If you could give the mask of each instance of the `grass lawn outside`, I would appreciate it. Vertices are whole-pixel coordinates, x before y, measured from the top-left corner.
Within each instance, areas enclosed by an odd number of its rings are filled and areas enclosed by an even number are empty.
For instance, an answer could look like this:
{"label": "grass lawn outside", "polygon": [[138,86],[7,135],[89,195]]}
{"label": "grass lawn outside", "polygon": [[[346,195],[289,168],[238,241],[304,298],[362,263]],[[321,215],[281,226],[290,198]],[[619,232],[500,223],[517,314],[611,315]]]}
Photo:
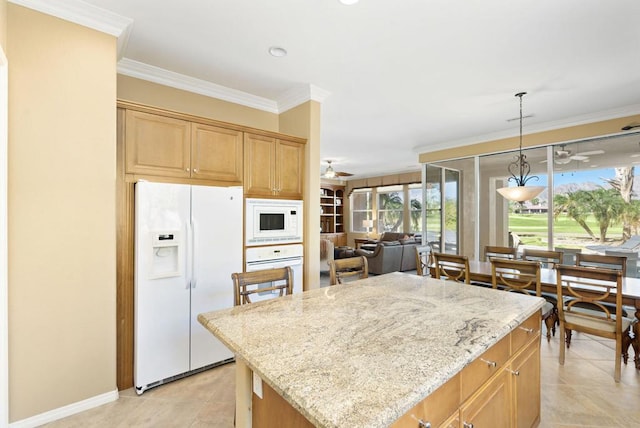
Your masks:
{"label": "grass lawn outside", "polygon": [[[520,238],[523,245],[547,247],[547,214],[543,213],[539,214],[519,214],[511,213],[509,216],[509,230],[517,234]],[[554,222],[554,246],[560,246],[577,248],[581,248],[590,244],[597,244],[580,225],[568,216],[562,215],[557,218]],[[607,232],[606,244],[615,245],[622,242],[622,225],[619,224],[610,226]],[[596,237],[599,237],[599,228],[594,216],[589,216],[586,222]]]}

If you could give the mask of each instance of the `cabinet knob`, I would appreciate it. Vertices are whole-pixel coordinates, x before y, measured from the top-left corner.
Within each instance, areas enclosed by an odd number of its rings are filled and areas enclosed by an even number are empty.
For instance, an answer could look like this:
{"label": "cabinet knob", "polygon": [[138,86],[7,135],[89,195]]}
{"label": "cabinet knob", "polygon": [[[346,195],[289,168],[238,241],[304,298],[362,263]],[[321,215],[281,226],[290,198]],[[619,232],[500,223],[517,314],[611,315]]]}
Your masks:
{"label": "cabinet knob", "polygon": [[186,168],[185,171],[188,172],[190,171],[190,168]]}
{"label": "cabinet knob", "polygon": [[474,427],[473,423],[471,423],[463,422],[463,428],[474,428]]}
{"label": "cabinet knob", "polygon": [[411,418],[417,421],[418,423],[418,428],[432,428],[432,426],[430,422],[429,421],[425,421],[422,419],[418,419],[415,415],[411,414]]}
{"label": "cabinet knob", "polygon": [[506,370],[515,376],[519,376],[519,372],[518,370],[514,370],[516,371],[507,368]]}
{"label": "cabinet knob", "polygon": [[523,330],[528,334],[530,334],[534,332],[534,329],[532,328],[526,328],[521,326],[518,328]]}
{"label": "cabinet knob", "polygon": [[485,363],[490,367],[496,367],[497,365],[498,364],[494,361],[487,360],[482,358],[480,358],[481,361]]}
{"label": "cabinet knob", "polygon": [[198,170],[197,168],[193,170],[194,173],[198,173],[199,172],[199,168]]}

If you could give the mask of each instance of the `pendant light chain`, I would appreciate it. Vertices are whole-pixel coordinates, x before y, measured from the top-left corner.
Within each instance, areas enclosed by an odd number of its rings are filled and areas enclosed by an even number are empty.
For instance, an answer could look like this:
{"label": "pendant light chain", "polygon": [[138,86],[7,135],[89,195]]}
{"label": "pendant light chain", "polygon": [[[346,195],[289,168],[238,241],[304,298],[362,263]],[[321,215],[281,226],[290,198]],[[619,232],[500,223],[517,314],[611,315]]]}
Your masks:
{"label": "pendant light chain", "polygon": [[516,186],[509,186],[497,189],[502,196],[511,201],[522,202],[529,200],[541,193],[545,188],[541,186],[526,186],[527,182],[531,180],[539,180],[538,176],[530,176],[531,167],[522,151],[523,129],[523,96],[527,94],[526,92],[521,92],[514,95],[520,99],[520,106],[519,151],[514,161],[509,164],[507,169],[511,176],[507,181],[514,182]]}

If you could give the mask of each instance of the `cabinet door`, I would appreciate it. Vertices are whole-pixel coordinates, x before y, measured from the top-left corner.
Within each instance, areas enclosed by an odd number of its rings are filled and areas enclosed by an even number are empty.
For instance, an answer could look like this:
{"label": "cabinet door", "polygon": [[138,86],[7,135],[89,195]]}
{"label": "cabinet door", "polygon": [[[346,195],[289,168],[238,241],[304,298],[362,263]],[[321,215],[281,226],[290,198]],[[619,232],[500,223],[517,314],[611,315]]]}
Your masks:
{"label": "cabinet door", "polygon": [[133,174],[142,174],[186,178],[190,178],[190,122],[131,110],[127,110],[125,127],[126,149],[125,153],[126,173]]}
{"label": "cabinet door", "polygon": [[493,378],[484,386],[469,400],[461,407],[460,414],[462,427],[471,426],[479,428],[510,427],[512,414],[511,403],[510,373],[505,370],[500,370],[498,374]]}
{"label": "cabinet door", "polygon": [[208,125],[192,123],[191,160],[192,178],[241,183],[242,179],[243,145],[242,132]]}
{"label": "cabinet door", "polygon": [[455,412],[452,416],[445,421],[442,425],[439,426],[442,428],[459,428],[460,426],[460,421],[459,412]]}
{"label": "cabinet door", "polygon": [[277,196],[293,199],[302,199],[303,189],[304,157],[304,145],[298,143],[281,140],[279,140],[277,145],[276,162],[276,182]]}
{"label": "cabinet door", "polygon": [[541,407],[540,386],[540,339],[532,341],[515,359],[512,364],[512,368],[515,373],[512,374],[514,398],[514,426],[521,428],[526,428],[537,426],[539,421]]}
{"label": "cabinet door", "polygon": [[273,196],[275,192],[275,150],[276,140],[273,138],[249,134],[245,134],[244,139],[244,157],[245,161],[244,178],[244,188],[246,196]]}

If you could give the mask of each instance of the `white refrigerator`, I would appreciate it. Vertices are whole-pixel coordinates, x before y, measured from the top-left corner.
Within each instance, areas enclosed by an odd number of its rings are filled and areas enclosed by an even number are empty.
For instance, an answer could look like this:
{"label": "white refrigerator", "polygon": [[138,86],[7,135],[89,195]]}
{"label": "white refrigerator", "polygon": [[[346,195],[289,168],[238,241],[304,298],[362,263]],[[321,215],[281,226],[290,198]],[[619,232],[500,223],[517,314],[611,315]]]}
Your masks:
{"label": "white refrigerator", "polygon": [[135,188],[135,307],[134,352],[134,382],[138,395],[149,388],[177,378],[204,367],[231,359],[234,355],[197,321],[198,313],[233,307],[233,290],[231,273],[242,271],[242,187],[218,187],[139,182]]}

